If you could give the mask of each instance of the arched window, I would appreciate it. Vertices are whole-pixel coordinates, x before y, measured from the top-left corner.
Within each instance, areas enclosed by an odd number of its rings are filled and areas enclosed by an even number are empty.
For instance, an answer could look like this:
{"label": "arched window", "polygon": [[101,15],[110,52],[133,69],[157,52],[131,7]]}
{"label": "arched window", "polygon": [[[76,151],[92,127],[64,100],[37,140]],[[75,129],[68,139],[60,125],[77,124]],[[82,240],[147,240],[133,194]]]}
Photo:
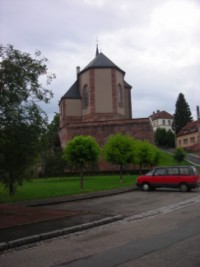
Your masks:
{"label": "arched window", "polygon": [[83,89],[83,109],[87,109],[89,105],[89,89],[87,85],[85,85]]}
{"label": "arched window", "polygon": [[121,108],[123,108],[123,95],[122,88],[120,84],[118,84],[118,91],[117,89],[118,93],[118,106]]}

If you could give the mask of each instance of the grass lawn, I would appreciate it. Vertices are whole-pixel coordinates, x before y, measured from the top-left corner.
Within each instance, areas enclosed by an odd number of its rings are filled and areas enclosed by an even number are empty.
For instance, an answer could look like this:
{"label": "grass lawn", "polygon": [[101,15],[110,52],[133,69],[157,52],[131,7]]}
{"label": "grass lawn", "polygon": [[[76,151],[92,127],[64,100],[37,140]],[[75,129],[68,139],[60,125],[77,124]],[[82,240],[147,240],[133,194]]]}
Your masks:
{"label": "grass lawn", "polygon": [[[135,184],[136,179],[139,175],[124,175],[124,182],[120,183],[119,175],[115,175],[99,176],[88,176],[84,177],[84,187],[81,191],[79,177],[61,177],[42,179],[34,179],[29,182],[24,182],[23,186],[18,186],[17,189],[16,196],[10,197],[4,188],[0,183],[0,203],[12,202],[23,201],[21,200],[39,199],[60,196],[72,195],[85,193],[112,189],[126,187]],[[160,159],[159,166],[170,166],[177,165],[177,162],[173,158],[173,156],[161,151],[160,155]],[[181,165],[190,165],[188,162],[184,161]]]}
{"label": "grass lawn", "polygon": [[[171,154],[166,153],[162,151],[160,151],[160,157],[158,166],[173,166],[178,165],[176,160],[175,160]],[[192,165],[190,164],[186,161],[184,161],[180,164],[183,165]]]}
{"label": "grass lawn", "polygon": [[120,184],[120,180],[118,175],[109,175],[107,176],[88,176],[84,177],[84,187],[81,191],[80,186],[80,181],[79,177],[74,177],[50,178],[46,179],[42,178],[38,179],[34,179],[29,182],[25,182],[22,186],[17,187],[17,191],[15,196],[10,197],[4,188],[0,184],[0,203],[14,202],[23,200],[38,199],[53,197],[60,196],[72,195],[85,193],[112,189],[117,188],[127,187],[134,184],[137,177],[137,175],[124,175],[124,182]]}

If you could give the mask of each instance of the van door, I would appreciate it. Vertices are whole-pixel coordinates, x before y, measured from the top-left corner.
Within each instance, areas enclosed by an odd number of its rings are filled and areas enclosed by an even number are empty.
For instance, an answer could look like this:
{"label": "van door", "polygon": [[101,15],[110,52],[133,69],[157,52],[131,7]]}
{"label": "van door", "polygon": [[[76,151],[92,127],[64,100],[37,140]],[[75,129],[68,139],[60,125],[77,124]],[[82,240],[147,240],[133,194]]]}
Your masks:
{"label": "van door", "polygon": [[180,180],[179,167],[168,167],[167,170],[166,181],[165,181],[168,187],[172,187],[172,188],[174,187],[175,188],[179,186]]}
{"label": "van door", "polygon": [[165,182],[166,172],[166,168],[162,167],[158,168],[156,168],[154,173],[153,178],[152,184],[156,187],[163,187],[163,183]]}

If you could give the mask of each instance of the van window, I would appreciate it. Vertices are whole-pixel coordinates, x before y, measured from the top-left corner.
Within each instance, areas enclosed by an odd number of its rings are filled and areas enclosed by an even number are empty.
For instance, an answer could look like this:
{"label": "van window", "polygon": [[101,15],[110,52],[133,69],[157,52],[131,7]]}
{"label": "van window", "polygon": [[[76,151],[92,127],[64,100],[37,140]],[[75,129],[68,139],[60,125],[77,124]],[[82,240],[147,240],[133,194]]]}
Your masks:
{"label": "van window", "polygon": [[190,174],[189,168],[185,167],[180,167],[180,175],[189,175],[189,172]]}
{"label": "van window", "polygon": [[168,168],[168,175],[179,175],[179,171],[177,167],[172,167]]}
{"label": "van window", "polygon": [[154,175],[157,176],[166,175],[166,169],[164,168],[159,168],[155,170]]}
{"label": "van window", "polygon": [[192,166],[190,166],[191,172],[193,174],[198,175],[199,173],[196,167]]}

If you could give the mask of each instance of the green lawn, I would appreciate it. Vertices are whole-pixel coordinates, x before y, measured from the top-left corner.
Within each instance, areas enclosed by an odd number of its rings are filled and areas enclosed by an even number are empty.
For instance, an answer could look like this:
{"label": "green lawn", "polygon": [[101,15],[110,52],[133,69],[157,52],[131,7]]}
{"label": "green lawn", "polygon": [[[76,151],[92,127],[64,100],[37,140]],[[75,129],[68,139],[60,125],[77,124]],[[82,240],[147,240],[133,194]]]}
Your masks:
{"label": "green lawn", "polygon": [[[81,191],[79,177],[66,177],[60,178],[60,177],[44,179],[34,179],[29,182],[24,182],[23,186],[18,186],[16,196],[10,197],[4,188],[0,183],[0,203],[15,202],[23,200],[38,199],[60,196],[72,195],[85,193],[112,189],[117,188],[126,187],[135,184],[136,179],[139,175],[124,175],[124,182],[120,183],[119,175],[115,175],[99,176],[88,176],[84,177],[84,187]],[[161,151],[160,155],[160,159],[159,166],[170,166],[177,165],[177,162],[173,158],[173,156]],[[189,165],[189,162],[182,162],[181,166],[182,165]]]}
{"label": "green lawn", "polygon": [[[169,154],[162,151],[160,151],[160,160],[158,165],[161,166],[171,166],[178,165],[176,160],[174,159],[172,155]],[[186,161],[184,161],[180,164],[183,165],[191,165]]]}
{"label": "green lawn", "polygon": [[22,200],[47,198],[52,197],[70,195],[106,190],[125,187],[135,184],[135,181],[138,175],[124,175],[124,182],[120,184],[120,180],[118,175],[109,175],[107,176],[86,176],[84,179],[84,187],[81,191],[80,186],[80,182],[79,177],[50,178],[46,179],[34,179],[29,182],[25,182],[22,186],[17,187],[17,191],[15,196],[10,197],[4,188],[0,184],[0,201],[1,203],[21,201]]}

